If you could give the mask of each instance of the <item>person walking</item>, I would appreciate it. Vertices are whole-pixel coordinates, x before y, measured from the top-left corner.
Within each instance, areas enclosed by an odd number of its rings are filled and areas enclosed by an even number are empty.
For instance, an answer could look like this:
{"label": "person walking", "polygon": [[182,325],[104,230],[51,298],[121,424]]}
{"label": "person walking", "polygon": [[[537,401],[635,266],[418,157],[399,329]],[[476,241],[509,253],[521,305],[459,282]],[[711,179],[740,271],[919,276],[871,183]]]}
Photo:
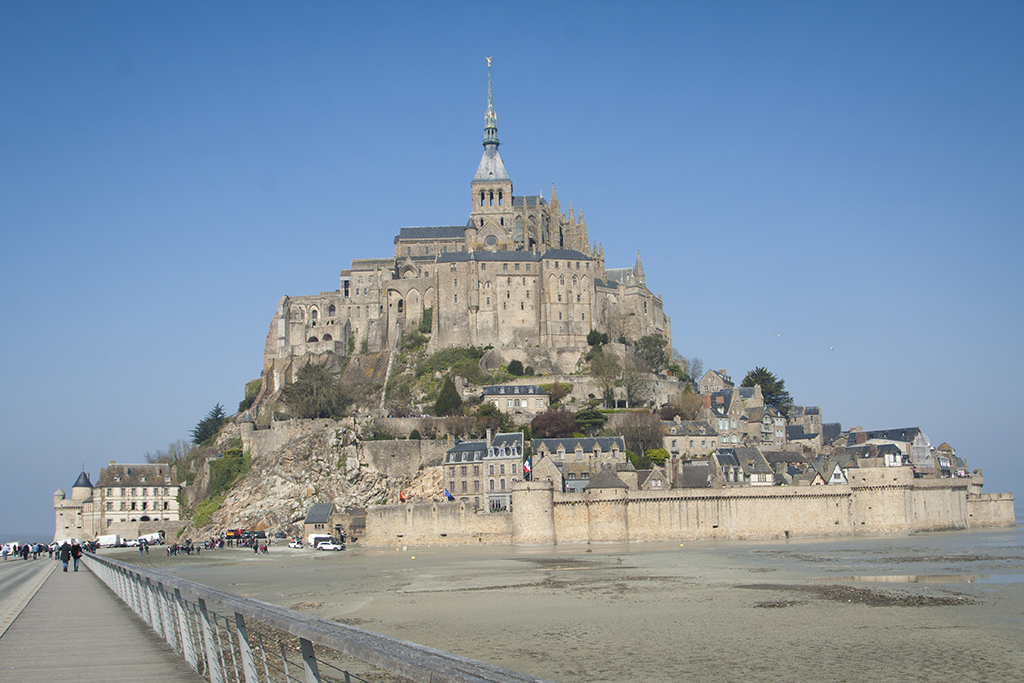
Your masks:
{"label": "person walking", "polygon": [[82,555],[82,549],[76,540],[74,540],[71,549],[71,555],[73,559],[74,569],[75,573],[79,571],[79,561]]}
{"label": "person walking", "polygon": [[71,546],[66,540],[60,547],[58,553],[59,558],[63,565],[63,571],[68,572],[68,564],[71,558]]}

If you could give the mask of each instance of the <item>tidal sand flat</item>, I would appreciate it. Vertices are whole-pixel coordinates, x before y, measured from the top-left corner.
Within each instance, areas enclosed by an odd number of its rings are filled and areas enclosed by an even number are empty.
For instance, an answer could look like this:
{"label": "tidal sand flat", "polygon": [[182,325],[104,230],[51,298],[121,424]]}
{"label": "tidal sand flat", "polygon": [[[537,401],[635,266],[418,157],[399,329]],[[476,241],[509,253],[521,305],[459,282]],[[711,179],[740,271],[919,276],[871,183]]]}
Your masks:
{"label": "tidal sand flat", "polygon": [[618,681],[1000,681],[1015,679],[1024,667],[1024,534],[1021,528],[920,535],[911,537],[810,540],[505,547],[365,549],[356,547],[333,553],[273,547],[267,556],[233,548],[186,557],[166,557],[159,547],[143,558],[130,549],[101,551],[105,555],[169,572],[196,582],[529,673],[565,682]]}

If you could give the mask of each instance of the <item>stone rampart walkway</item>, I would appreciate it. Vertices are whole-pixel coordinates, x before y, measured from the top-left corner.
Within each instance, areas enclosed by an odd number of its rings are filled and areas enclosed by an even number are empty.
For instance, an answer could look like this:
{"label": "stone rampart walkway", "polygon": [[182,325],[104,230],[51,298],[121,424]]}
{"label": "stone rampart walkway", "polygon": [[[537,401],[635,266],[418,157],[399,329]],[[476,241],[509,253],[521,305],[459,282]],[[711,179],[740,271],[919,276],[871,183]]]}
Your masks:
{"label": "stone rampart walkway", "polygon": [[83,564],[79,572],[62,572],[59,566],[46,580],[0,639],[0,680],[27,683],[38,681],[48,683],[65,680],[81,683],[98,682],[138,682],[143,680],[197,683],[204,680],[97,578]]}

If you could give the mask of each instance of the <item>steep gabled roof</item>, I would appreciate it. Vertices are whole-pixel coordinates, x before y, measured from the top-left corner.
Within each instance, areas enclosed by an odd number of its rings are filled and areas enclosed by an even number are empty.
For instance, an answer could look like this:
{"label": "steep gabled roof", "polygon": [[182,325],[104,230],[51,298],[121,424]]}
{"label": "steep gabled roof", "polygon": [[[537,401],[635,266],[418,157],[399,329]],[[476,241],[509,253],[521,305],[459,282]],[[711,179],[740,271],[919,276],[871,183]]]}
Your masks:
{"label": "steep gabled roof", "polygon": [[605,466],[594,476],[590,480],[584,490],[617,488],[628,489],[628,485],[618,478],[616,474],[612,472],[610,468]]}
{"label": "steep gabled roof", "polygon": [[85,488],[93,489],[92,483],[90,481],[88,474],[82,471],[80,475],[77,479],[72,488],[86,487]]}
{"label": "steep gabled roof", "polygon": [[335,511],[335,507],[333,503],[318,503],[310,506],[304,524],[325,524],[329,523],[331,514]]}

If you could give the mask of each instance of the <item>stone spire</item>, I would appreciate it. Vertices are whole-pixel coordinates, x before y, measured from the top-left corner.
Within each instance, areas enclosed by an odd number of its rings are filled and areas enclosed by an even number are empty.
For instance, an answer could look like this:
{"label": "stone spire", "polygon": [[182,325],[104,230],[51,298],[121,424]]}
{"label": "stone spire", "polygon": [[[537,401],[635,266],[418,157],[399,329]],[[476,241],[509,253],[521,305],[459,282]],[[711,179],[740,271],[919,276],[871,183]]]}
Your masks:
{"label": "stone spire", "polygon": [[579,213],[578,229],[578,233],[580,241],[580,251],[587,253],[590,249],[590,245],[583,213],[582,208]]}
{"label": "stone spire", "polygon": [[492,181],[496,180],[507,181],[509,178],[498,151],[500,143],[497,136],[496,113],[493,106],[490,66],[491,58],[487,58],[488,64],[488,102],[485,117],[485,136],[483,142],[484,152],[473,181]]}
{"label": "stone spire", "polygon": [[488,56],[488,97],[487,110],[485,116],[485,136],[483,142],[485,148],[489,145],[493,145],[495,148],[500,145],[497,133],[496,113],[493,106],[492,88],[491,79],[491,58]]}
{"label": "stone spire", "polygon": [[635,266],[634,267],[634,276],[636,281],[641,284],[645,284],[645,276],[639,250],[638,249],[638,253]]}

